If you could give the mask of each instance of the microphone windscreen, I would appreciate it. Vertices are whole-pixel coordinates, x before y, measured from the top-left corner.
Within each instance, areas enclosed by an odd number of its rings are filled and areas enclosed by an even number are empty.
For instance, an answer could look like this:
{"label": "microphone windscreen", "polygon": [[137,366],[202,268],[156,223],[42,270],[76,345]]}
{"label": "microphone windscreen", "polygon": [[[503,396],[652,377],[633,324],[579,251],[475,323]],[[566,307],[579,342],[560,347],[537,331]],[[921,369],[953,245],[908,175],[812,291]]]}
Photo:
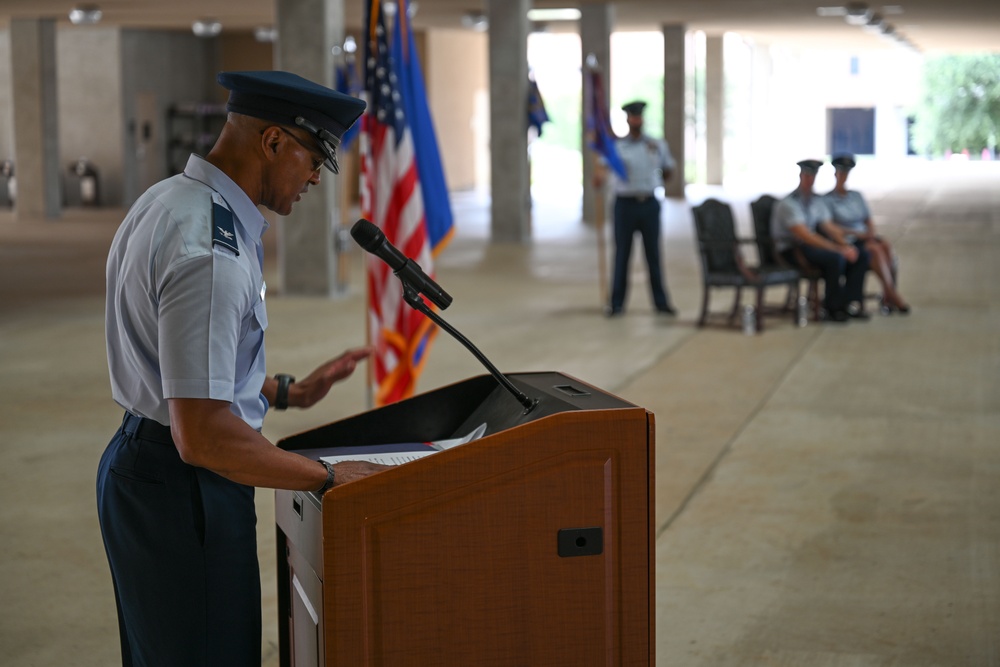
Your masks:
{"label": "microphone windscreen", "polygon": [[351,234],[355,241],[364,249],[369,252],[373,251],[379,246],[384,235],[376,225],[366,219],[360,218],[353,226],[351,230]]}

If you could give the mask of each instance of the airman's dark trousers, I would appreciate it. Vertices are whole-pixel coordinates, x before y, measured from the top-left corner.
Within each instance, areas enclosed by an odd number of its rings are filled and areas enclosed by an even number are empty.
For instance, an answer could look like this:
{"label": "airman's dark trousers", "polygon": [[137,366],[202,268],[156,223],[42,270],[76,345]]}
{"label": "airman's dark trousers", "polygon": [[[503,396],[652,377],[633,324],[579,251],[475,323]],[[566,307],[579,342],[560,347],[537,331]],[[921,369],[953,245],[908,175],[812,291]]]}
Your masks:
{"label": "airman's dark trousers", "polygon": [[254,489],[228,480],[205,469],[184,464],[171,440],[168,427],[126,413],[123,423],[110,442],[100,462],[97,480],[97,500],[100,523],[116,594],[123,663],[124,667],[258,667],[261,663],[261,606],[259,570],[256,547]]}
{"label": "airman's dark trousers", "polygon": [[638,197],[628,197],[620,196],[615,199],[614,210],[614,229],[615,249],[612,287],[609,307],[615,313],[623,310],[626,300],[628,285],[629,264],[635,233],[640,233],[647,266],[652,300],[655,307],[659,310],[672,307],[661,268],[660,241],[660,203],[654,196]]}

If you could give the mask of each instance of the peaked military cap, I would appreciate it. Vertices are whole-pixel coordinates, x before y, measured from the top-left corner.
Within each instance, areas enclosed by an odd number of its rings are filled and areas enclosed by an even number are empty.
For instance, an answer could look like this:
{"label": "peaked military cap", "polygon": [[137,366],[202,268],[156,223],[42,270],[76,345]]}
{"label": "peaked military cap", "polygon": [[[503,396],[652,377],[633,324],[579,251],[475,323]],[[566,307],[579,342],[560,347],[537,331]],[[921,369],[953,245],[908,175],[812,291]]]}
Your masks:
{"label": "peaked military cap", "polygon": [[823,163],[821,160],[806,159],[798,162],[797,165],[800,167],[802,172],[812,174],[816,174]]}
{"label": "peaked military cap", "polygon": [[629,115],[642,115],[644,109],[647,105],[647,103],[643,101],[633,101],[622,106],[621,108]]}
{"label": "peaked military cap", "polygon": [[219,72],[217,82],[231,92],[226,107],[228,111],[267,120],[277,124],[301,127],[315,137],[318,147],[326,156],[325,166],[334,173],[340,173],[335,152],[344,134],[356,121],[367,106],[364,101],[322,86],[290,72],[278,71]]}
{"label": "peaked military cap", "polygon": [[852,154],[843,154],[835,157],[831,160],[831,164],[838,170],[849,171],[857,164]]}

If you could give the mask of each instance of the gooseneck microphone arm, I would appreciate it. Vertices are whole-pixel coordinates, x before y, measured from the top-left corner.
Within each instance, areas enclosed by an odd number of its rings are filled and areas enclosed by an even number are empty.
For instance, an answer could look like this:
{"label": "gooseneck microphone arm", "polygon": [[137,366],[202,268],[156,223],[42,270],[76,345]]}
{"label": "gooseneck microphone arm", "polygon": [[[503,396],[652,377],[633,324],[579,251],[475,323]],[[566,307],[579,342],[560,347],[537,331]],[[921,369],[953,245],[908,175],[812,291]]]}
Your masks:
{"label": "gooseneck microphone arm", "polygon": [[427,305],[416,290],[403,279],[403,292],[404,300],[412,307],[425,315],[447,332],[470,351],[486,368],[497,381],[502,386],[516,398],[525,409],[524,414],[529,413],[538,403],[538,399],[532,399],[516,388],[511,381],[496,368],[482,352],[463,335],[431,309]]}
{"label": "gooseneck microphone arm", "polygon": [[425,274],[415,262],[404,255],[388,242],[383,233],[376,225],[364,219],[359,219],[352,228],[351,234],[361,247],[383,260],[394,272],[401,281],[404,299],[408,305],[425,315],[469,350],[487,369],[500,385],[513,395],[524,408],[524,414],[530,412],[538,403],[538,399],[532,399],[516,388],[510,380],[499,371],[475,345],[428,306],[420,295],[424,294],[439,308],[445,309],[452,301],[452,297]]}

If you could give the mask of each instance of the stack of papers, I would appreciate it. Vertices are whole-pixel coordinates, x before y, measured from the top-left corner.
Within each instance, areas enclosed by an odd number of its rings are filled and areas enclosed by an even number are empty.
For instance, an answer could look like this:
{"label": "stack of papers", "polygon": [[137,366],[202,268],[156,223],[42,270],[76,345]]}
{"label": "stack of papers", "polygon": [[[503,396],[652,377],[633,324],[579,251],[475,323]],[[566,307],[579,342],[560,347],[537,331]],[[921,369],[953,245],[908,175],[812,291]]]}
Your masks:
{"label": "stack of papers", "polygon": [[487,426],[485,422],[464,437],[421,443],[413,443],[413,451],[354,453],[329,456],[322,456],[321,460],[334,464],[345,461],[366,461],[386,465],[401,465],[453,447],[465,444],[481,438],[485,433]]}

